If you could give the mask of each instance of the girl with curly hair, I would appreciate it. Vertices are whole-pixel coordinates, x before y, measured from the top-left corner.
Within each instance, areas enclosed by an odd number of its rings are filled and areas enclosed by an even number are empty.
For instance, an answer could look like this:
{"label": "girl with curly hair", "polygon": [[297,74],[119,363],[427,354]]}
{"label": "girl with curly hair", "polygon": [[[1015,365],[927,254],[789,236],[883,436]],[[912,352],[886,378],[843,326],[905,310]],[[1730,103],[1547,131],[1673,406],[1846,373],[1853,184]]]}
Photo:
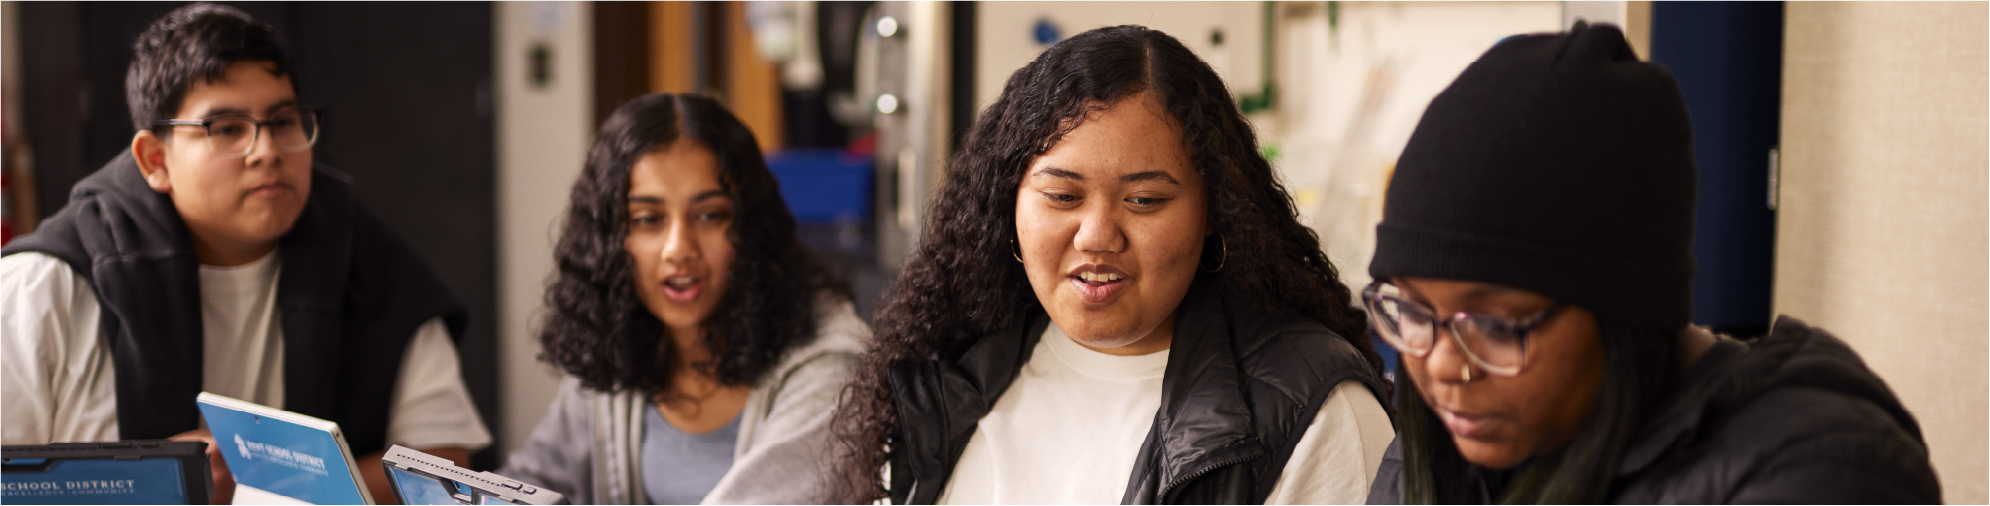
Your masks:
{"label": "girl with curly hair", "polygon": [[865,355],[838,415],[841,502],[867,502],[888,495],[894,503],[1344,503],[1360,501],[1394,430],[1378,396],[1387,393],[1360,314],[1313,232],[1298,222],[1290,198],[1257,148],[1253,132],[1215,72],[1174,38],[1141,26],[1095,29],[1061,42],[1012,75],[1000,97],[983,113],[954,158],[919,245],[879,308],[876,345]]}
{"label": "girl with curly hair", "polygon": [[556,252],[559,273],[546,293],[550,312],[541,334],[542,358],[568,374],[547,416],[499,474],[559,491],[576,504],[817,503],[830,499],[822,459],[829,454],[829,416],[839,388],[849,378],[870,332],[854,313],[846,292],[798,243],[795,223],[750,131],[716,101],[699,95],[651,94],[622,105],[604,122],[576,184]]}

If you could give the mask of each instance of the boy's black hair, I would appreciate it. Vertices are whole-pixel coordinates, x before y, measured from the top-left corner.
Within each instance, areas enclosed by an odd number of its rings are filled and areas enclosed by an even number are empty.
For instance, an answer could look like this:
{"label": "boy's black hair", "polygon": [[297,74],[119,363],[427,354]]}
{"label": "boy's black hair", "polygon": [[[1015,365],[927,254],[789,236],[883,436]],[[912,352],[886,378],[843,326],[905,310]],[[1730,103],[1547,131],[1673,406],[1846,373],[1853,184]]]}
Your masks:
{"label": "boy's black hair", "polygon": [[257,61],[274,63],[273,76],[289,76],[293,68],[288,46],[272,26],[254,19],[244,12],[229,6],[200,2],[181,7],[156,20],[138,37],[133,46],[135,56],[128,69],[126,81],[127,99],[134,126],[138,130],[151,129],[156,121],[167,119],[178,112],[188,89],[197,82],[214,82],[223,78],[229,65],[236,62]]}

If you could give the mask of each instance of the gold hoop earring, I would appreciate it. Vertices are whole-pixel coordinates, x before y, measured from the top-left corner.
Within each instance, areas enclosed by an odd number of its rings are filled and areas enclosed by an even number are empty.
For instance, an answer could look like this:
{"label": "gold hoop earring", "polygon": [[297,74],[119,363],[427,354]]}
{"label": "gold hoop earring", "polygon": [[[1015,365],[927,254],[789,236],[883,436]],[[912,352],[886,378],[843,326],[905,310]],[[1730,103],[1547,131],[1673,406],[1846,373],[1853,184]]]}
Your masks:
{"label": "gold hoop earring", "polygon": [[1014,239],[1011,240],[1012,246],[1012,257],[1019,263],[1023,263],[1023,260],[1020,258],[1019,253],[1020,249],[1019,246]]}
{"label": "gold hoop earring", "polygon": [[1216,268],[1205,271],[1212,273],[1220,271],[1227,262],[1227,244],[1220,232],[1217,235],[1219,239],[1219,243],[1221,250],[1221,256],[1219,260],[1219,264]]}

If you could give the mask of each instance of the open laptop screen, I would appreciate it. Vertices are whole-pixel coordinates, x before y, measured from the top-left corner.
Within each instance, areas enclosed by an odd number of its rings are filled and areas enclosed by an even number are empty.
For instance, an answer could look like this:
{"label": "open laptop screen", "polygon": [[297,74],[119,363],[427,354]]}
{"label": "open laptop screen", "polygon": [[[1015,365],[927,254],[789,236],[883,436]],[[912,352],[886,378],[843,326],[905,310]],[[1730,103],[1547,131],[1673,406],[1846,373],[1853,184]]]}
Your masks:
{"label": "open laptop screen", "polygon": [[11,504],[207,504],[213,494],[205,442],[181,441],[125,441],[121,442],[62,443],[43,445],[6,446],[1,450],[0,483],[5,484],[0,503]]}

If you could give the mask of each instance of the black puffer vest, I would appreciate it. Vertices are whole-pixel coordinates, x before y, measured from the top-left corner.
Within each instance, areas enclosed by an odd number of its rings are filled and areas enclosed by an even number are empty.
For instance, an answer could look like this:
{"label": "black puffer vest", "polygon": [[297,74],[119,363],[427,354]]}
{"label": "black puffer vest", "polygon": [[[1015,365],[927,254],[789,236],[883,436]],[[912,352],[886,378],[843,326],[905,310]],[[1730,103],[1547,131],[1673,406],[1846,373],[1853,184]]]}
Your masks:
{"label": "black puffer vest", "polygon": [[[1123,504],[1263,504],[1294,449],[1334,386],[1346,380],[1358,381],[1381,399],[1387,391],[1372,368],[1354,347],[1320,323],[1305,318],[1272,318],[1248,312],[1191,289],[1178,314],[1172,350],[1164,374],[1161,405],[1127,482]],[[903,363],[891,368],[890,379],[897,405],[900,430],[891,464],[893,504],[930,504],[937,501],[978,424],[1020,372],[1050,320],[1041,309],[1033,309],[1025,325],[984,336],[959,357]]]}
{"label": "black puffer vest", "polygon": [[[409,338],[425,321],[442,316],[453,338],[462,337],[467,313],[416,254],[353,197],[350,178],[324,165],[316,165],[306,208],[278,244],[283,255],[276,303],[283,336],[285,409],[338,422],[355,455],[384,449],[393,390]],[[90,283],[101,306],[100,332],[113,360],[121,439],[163,439],[198,427],[201,419],[194,400],[201,391],[204,338],[197,259],[189,233],[169,197],[149,188],[127,150],[73,188],[69,203],[32,233],[5,246],[4,255],[38,251],[58,258]]]}
{"label": "black puffer vest", "polygon": [[[1680,376],[1676,385],[1625,450],[1605,503],[1626,504],[1934,504],[1943,498],[1918,423],[1886,385],[1849,346],[1829,333],[1791,317],[1778,317],[1768,335],[1744,341],[1723,338]],[[1403,461],[1401,439],[1390,447],[1370,489],[1368,504],[1402,504]],[[1500,483],[1479,473],[1467,478],[1471,504],[1492,504],[1501,494]]]}

